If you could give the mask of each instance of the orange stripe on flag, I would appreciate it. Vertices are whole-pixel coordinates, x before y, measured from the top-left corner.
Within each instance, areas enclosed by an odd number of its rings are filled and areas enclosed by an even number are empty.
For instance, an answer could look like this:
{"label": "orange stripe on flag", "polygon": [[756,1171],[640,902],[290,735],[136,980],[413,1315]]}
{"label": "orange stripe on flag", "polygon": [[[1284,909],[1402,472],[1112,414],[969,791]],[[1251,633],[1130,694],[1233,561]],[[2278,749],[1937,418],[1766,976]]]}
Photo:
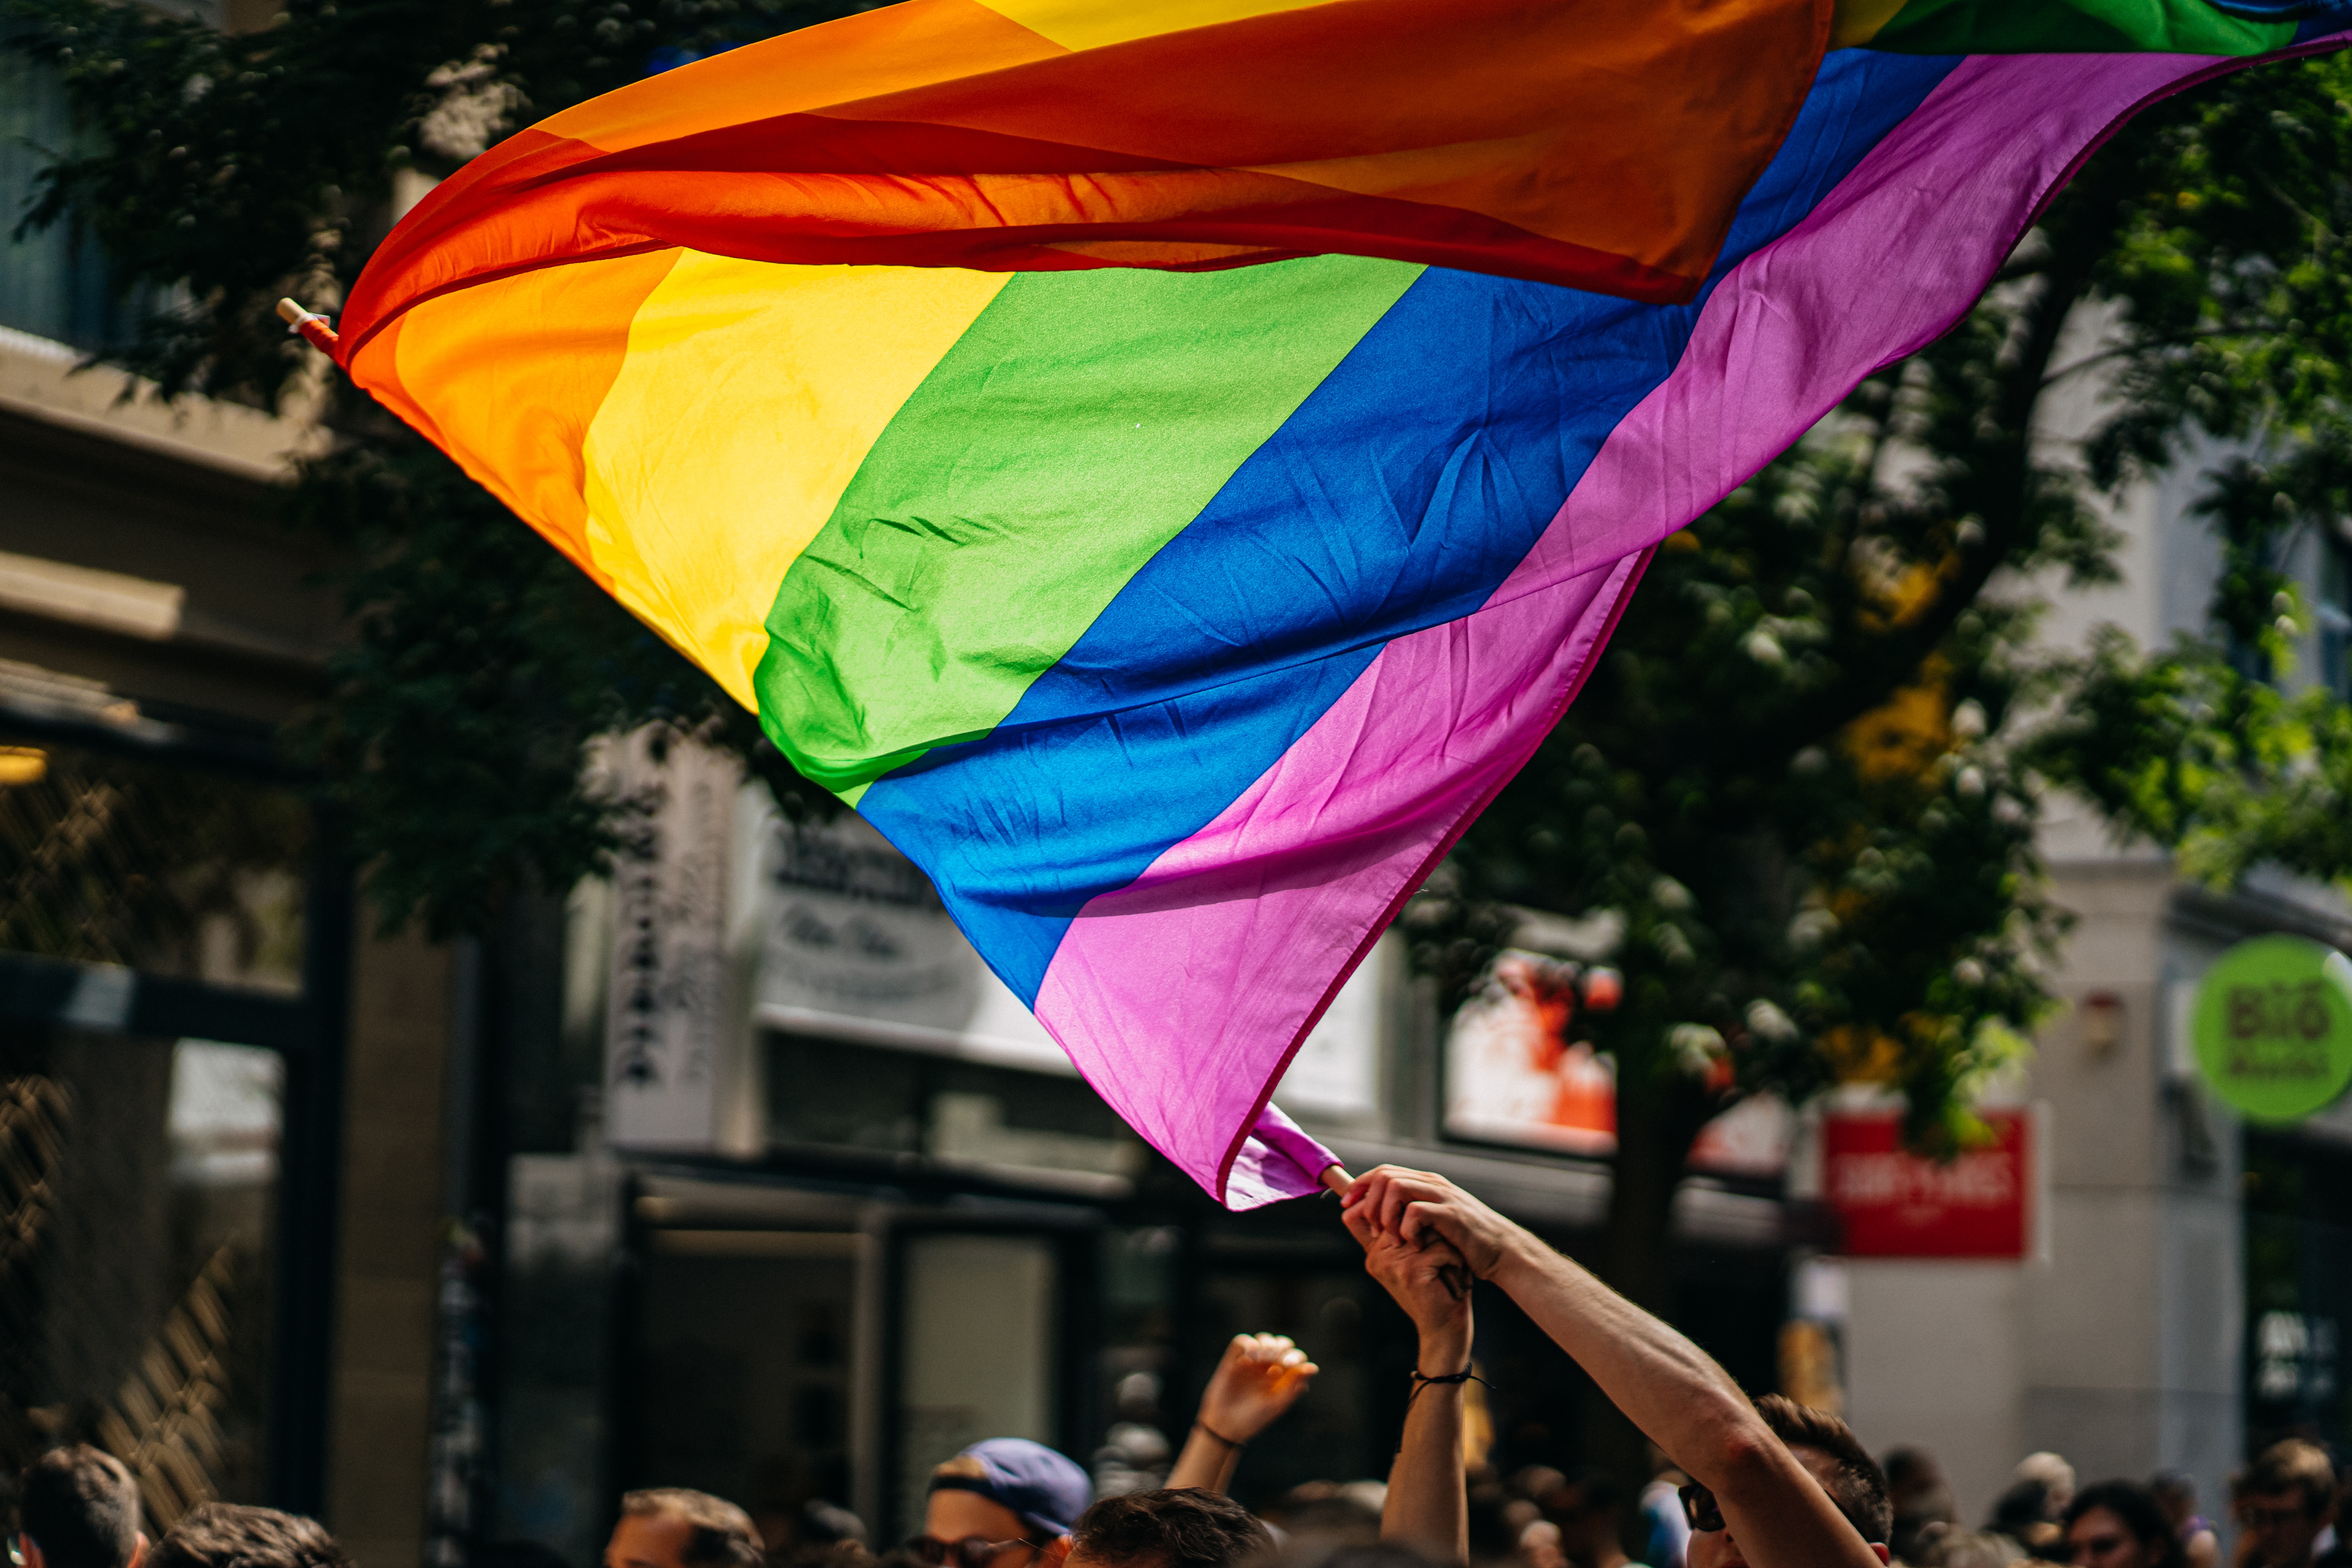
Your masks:
{"label": "orange stripe on flag", "polygon": [[1054,269],[1111,264],[1199,268],[1311,253],[1349,253],[1478,269],[1665,302],[1689,298],[1720,245],[1738,201],[1777,149],[1810,86],[1832,22],[1832,0],[1339,0],[1269,12],[1260,0],[1145,0],[1131,17],[1107,0],[1093,29],[1075,0],[1004,0],[1059,37],[1087,40],[1218,13],[1248,15],[1074,51],[973,0],[909,0],[694,63],[569,110],[479,158],[422,204],[379,250],[345,310],[345,341],[358,343],[417,299],[535,267],[672,246],[761,261]]}
{"label": "orange stripe on flag", "polygon": [[[637,310],[677,261],[674,249],[521,275],[428,300],[401,319],[402,331],[383,332],[352,354],[352,379],[440,445],[469,473],[608,590],[612,583],[590,553],[582,448],[587,431],[620,372]],[[410,388],[430,389],[432,413],[427,415]]]}

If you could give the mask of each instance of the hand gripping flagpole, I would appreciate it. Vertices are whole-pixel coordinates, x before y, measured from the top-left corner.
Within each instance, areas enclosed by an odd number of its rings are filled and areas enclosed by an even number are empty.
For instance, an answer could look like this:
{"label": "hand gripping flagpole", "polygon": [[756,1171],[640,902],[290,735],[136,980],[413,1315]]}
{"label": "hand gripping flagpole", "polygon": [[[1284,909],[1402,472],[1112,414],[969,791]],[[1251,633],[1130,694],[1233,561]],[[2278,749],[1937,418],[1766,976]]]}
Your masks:
{"label": "hand gripping flagpole", "polygon": [[332,358],[339,340],[330,324],[330,317],[310,311],[291,298],[281,298],[276,308],[278,316],[288,322],[289,332],[298,332],[314,346]]}

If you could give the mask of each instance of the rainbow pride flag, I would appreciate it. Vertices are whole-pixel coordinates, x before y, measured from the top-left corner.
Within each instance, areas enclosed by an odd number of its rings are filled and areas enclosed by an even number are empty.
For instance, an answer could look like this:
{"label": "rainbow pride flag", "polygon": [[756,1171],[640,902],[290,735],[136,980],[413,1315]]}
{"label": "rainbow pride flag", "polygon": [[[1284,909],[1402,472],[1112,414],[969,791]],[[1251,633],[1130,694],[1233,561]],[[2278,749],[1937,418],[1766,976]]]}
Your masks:
{"label": "rainbow pride flag", "polygon": [[555,117],[489,152],[438,188],[387,239],[349,300],[336,352],[347,369],[745,704],[804,774],[840,794],[925,869],[978,949],[1139,1133],[1234,1207],[1309,1191],[1331,1157],[1268,1103],[1292,1053],[1394,912],[1574,698],[1655,547],[1782,450],[1868,374],[1949,328],[2074,166],[2138,106],[2260,57],[2341,47],[2352,15],[2189,0],[908,0],[678,68]]}

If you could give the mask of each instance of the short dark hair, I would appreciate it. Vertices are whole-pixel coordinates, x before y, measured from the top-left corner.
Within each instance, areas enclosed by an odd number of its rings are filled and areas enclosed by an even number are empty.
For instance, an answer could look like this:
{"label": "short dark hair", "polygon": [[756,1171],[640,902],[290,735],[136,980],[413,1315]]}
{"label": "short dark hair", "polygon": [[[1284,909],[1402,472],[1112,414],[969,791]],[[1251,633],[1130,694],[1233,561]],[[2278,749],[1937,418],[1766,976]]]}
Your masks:
{"label": "short dark hair", "polygon": [[1836,1415],[1801,1405],[1782,1395],[1771,1393],[1755,1400],[1756,1408],[1769,1428],[1790,1447],[1806,1447],[1827,1453],[1835,1462],[1832,1483],[1826,1489],[1833,1503],[1868,1544],[1887,1544],[1893,1530],[1893,1512],[1885,1475],[1848,1426]]}
{"label": "short dark hair", "polygon": [[127,1568],[136,1549],[141,1510],[135,1481],[120,1460],[101,1450],[84,1445],[54,1449],[39,1457],[23,1474],[20,1505],[21,1532],[30,1537],[52,1568]]}
{"label": "short dark hair", "polygon": [[2069,1529],[2085,1514],[2100,1509],[2114,1513],[2144,1548],[2152,1552],[2156,1568],[2183,1568],[2184,1553],[2176,1531],[2149,1489],[2126,1479],[2098,1482],[2077,1492],[2063,1514],[2063,1525]]}
{"label": "short dark hair", "polygon": [[2303,1491],[2306,1514],[2317,1515],[2334,1499],[2337,1479],[2335,1467],[2326,1449],[2311,1442],[2291,1438],[2272,1445],[2259,1455],[2243,1479],[2242,1489],[2247,1495],[2271,1495],[2294,1489]]}
{"label": "short dark hair", "polygon": [[688,1489],[660,1488],[626,1492],[622,1502],[623,1516],[666,1517],[679,1520],[690,1526],[690,1535],[681,1555],[685,1563],[719,1568],[760,1568],[765,1559],[763,1542],[747,1512],[738,1505],[710,1494]]}
{"label": "short dark hair", "polygon": [[1275,1542],[1264,1524],[1239,1504],[1219,1493],[1187,1488],[1148,1490],[1105,1498],[1090,1506],[1074,1526],[1073,1556],[1081,1552],[1092,1559],[1129,1568],[1228,1568],[1270,1555]]}
{"label": "short dark hair", "polygon": [[193,1509],[167,1531],[147,1561],[147,1568],[354,1568],[351,1561],[331,1535],[315,1520],[260,1507],[208,1502]]}

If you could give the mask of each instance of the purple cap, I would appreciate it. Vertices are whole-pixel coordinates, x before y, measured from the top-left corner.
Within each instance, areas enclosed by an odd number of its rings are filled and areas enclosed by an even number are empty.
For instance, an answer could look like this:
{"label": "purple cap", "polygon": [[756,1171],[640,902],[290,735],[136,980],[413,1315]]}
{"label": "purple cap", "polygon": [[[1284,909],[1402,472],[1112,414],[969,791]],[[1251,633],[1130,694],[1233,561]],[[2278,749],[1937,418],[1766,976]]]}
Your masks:
{"label": "purple cap", "polygon": [[977,1476],[934,1476],[929,1490],[967,1490],[1001,1504],[1048,1539],[1066,1535],[1091,1501],[1091,1484],[1085,1471],[1075,1461],[1043,1445],[1025,1438],[999,1437],[971,1445],[956,1457],[975,1461],[983,1472]]}

